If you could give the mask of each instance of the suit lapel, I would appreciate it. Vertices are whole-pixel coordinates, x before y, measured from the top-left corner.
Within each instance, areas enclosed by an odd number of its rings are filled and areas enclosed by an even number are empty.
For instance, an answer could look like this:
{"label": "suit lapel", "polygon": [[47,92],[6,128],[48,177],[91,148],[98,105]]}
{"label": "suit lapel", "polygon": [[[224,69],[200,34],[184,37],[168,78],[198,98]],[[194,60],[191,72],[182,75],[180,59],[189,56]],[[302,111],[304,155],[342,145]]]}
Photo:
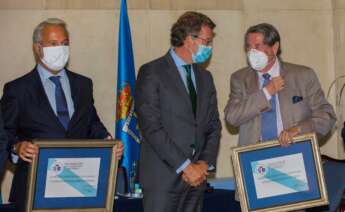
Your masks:
{"label": "suit lapel", "polygon": [[[246,77],[245,86],[247,91],[247,95],[249,95],[258,92],[260,89],[258,75],[257,71],[250,68],[248,68],[248,76]],[[255,130],[254,135],[256,141],[260,140],[261,134],[261,113],[260,115],[255,117],[254,122],[254,130]]]}
{"label": "suit lapel", "polygon": [[81,110],[80,107],[81,107],[80,100],[80,96],[82,95],[79,95],[80,90],[78,86],[76,85],[79,83],[77,83],[75,78],[71,72],[67,70],[66,71],[70,86],[71,92],[71,96],[73,101],[74,107],[74,114],[73,114],[69,123],[68,130],[76,123],[80,115]]}
{"label": "suit lapel", "polygon": [[196,83],[197,97],[196,117],[197,120],[200,116],[199,114],[201,114],[203,104],[202,104],[204,99],[203,94],[205,93],[201,92],[204,90],[204,82],[201,75],[201,71],[198,65],[193,64],[193,69],[195,76]]}
{"label": "suit lapel", "polygon": [[[286,81],[285,80],[285,85],[284,89],[279,92],[278,94],[280,110],[282,120],[283,124],[283,129],[285,129],[289,127],[292,123],[292,116],[290,115],[289,114],[291,110],[289,109],[290,101],[293,101],[290,99],[291,95],[291,90],[288,85]],[[280,74],[283,79],[286,80],[288,72],[284,69],[284,63],[282,62],[280,62]]]}
{"label": "suit lapel", "polygon": [[38,108],[40,108],[40,110],[44,116],[53,121],[57,124],[56,125],[64,129],[62,125],[57,117],[54,112],[51,106],[45,91],[41,80],[38,72],[36,68],[32,71],[32,77],[33,85],[32,89],[31,94],[37,101]]}
{"label": "suit lapel", "polygon": [[248,94],[251,94],[256,92],[260,89],[259,86],[258,75],[256,71],[254,70],[249,69],[248,72],[248,76],[246,78],[246,85],[245,83],[247,90]]}
{"label": "suit lapel", "polygon": [[189,95],[188,91],[187,91],[182,79],[181,78],[177,69],[176,65],[173,60],[169,53],[167,53],[166,58],[167,64],[168,62],[167,71],[169,76],[168,77],[169,81],[172,81],[176,89],[181,95],[182,98],[184,102],[190,106],[192,112],[192,106]]}

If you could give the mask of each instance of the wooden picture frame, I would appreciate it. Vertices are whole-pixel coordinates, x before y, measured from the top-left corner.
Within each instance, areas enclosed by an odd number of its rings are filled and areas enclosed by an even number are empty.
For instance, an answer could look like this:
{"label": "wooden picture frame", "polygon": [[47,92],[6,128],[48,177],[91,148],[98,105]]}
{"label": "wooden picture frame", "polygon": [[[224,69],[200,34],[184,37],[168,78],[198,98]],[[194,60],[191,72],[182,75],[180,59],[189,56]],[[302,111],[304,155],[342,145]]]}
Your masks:
{"label": "wooden picture frame", "polygon": [[79,140],[47,140],[33,141],[39,148],[39,153],[34,159],[29,169],[28,180],[28,189],[26,203],[26,212],[46,212],[50,211],[59,212],[113,212],[115,185],[116,187],[116,172],[118,165],[118,161],[115,154],[117,145],[115,141],[78,139]]}
{"label": "wooden picture frame", "polygon": [[237,187],[242,211],[245,212],[274,212],[296,210],[329,204],[326,190],[319,148],[316,135],[312,133],[294,137],[292,144],[287,147],[281,147],[277,140],[233,148],[232,153],[232,159]]}

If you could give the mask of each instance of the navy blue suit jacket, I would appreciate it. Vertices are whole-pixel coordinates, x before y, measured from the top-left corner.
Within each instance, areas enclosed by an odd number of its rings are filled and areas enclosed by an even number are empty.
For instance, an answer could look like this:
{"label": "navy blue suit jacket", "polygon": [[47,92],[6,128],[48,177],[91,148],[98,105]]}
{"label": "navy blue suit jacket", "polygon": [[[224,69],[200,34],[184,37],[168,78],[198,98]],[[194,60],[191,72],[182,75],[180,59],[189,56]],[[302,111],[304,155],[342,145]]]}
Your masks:
{"label": "navy blue suit jacket", "polygon": [[[69,123],[69,127],[66,131],[54,113],[44,89],[37,70],[35,68],[33,71],[15,80],[5,84],[1,104],[4,120],[4,124],[9,140],[9,144],[12,145],[23,140],[44,139],[101,139],[106,138],[109,134],[99,118],[94,106],[92,84],[91,79],[67,70],[66,71],[70,84],[72,98],[74,103],[75,111]],[[22,204],[25,197],[28,166],[26,162],[19,160],[14,177],[11,190],[10,201]]]}

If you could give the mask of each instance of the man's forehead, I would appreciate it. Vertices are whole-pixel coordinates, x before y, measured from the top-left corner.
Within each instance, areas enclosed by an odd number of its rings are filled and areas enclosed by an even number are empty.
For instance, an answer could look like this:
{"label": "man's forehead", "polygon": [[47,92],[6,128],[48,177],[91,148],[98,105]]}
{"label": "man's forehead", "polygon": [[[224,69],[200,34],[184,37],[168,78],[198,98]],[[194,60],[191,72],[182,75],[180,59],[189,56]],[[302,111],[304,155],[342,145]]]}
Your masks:
{"label": "man's forehead", "polygon": [[46,26],[42,31],[42,38],[47,40],[52,39],[56,37],[62,38],[61,37],[68,39],[68,37],[67,33],[63,27],[61,26],[55,25],[51,25],[53,26]]}
{"label": "man's forehead", "polygon": [[262,33],[258,32],[253,32],[255,33],[249,33],[247,37],[247,40],[256,41],[263,41],[264,39],[264,35]]}
{"label": "man's forehead", "polygon": [[209,27],[205,25],[203,26],[202,26],[199,34],[204,34],[205,35],[212,36],[212,38],[215,34],[213,30],[214,29],[212,29]]}
{"label": "man's forehead", "polygon": [[44,27],[42,31],[43,34],[60,33],[67,34],[64,28],[64,27],[57,25],[50,25],[45,27]]}

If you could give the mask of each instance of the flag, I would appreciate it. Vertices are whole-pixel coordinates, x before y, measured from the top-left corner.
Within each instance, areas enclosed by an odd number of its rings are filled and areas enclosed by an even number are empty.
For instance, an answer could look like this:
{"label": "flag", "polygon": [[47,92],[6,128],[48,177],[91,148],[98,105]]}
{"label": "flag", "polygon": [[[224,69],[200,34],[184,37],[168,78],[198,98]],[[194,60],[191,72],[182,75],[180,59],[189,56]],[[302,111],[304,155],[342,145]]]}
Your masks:
{"label": "flag", "polygon": [[119,32],[118,49],[118,63],[117,86],[116,122],[116,138],[122,141],[125,148],[121,166],[125,168],[126,174],[128,185],[128,191],[132,191],[133,188],[132,179],[136,174],[136,167],[138,163],[140,144],[140,133],[139,131],[137,117],[134,110],[134,98],[135,76],[135,71],[133,53],[131,36],[126,0],[121,0],[121,2]]}

